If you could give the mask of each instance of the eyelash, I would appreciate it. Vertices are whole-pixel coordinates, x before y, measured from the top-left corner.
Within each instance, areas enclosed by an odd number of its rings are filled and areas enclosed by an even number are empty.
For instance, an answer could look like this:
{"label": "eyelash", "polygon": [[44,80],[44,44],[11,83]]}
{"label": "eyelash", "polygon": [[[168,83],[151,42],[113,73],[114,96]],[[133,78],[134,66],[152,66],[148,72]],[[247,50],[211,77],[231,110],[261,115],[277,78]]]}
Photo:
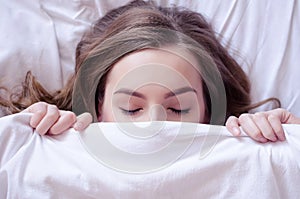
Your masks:
{"label": "eyelash", "polygon": [[132,110],[128,110],[121,108],[120,108],[125,115],[129,115],[132,116],[136,114],[141,110],[143,109],[141,108],[134,109]]}
{"label": "eyelash", "polygon": [[190,109],[186,109],[180,110],[172,108],[167,108],[170,110],[174,113],[178,115],[182,114],[186,114],[189,113]]}
{"label": "eyelash", "polygon": [[[120,108],[125,115],[129,115],[132,116],[136,114],[141,110],[143,109],[141,108],[134,109],[132,110],[128,110],[121,108]],[[186,114],[189,113],[190,109],[179,110],[177,109],[171,108],[167,108],[170,110],[174,113],[178,115],[182,114]]]}

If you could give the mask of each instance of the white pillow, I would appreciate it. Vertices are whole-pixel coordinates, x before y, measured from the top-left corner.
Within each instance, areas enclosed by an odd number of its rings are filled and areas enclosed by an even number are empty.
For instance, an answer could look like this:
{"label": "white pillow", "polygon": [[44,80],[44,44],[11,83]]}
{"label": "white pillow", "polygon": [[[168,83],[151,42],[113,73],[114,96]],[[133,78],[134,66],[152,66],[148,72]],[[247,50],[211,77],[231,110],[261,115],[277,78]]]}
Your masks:
{"label": "white pillow", "polygon": [[[196,1],[174,0],[165,1],[157,0],[157,2],[164,6],[175,4],[179,6],[184,6],[201,13],[212,23],[222,42],[243,67],[244,71],[248,74],[252,84],[252,98],[254,102],[270,97],[278,97],[281,101],[283,107],[300,116],[300,84],[297,78],[300,73],[299,61],[300,49],[299,35],[300,25],[300,5],[293,1],[269,0],[262,1],[258,0],[251,0],[238,1],[234,0],[218,1],[202,0]],[[101,1],[83,0],[74,1],[62,0],[44,0],[22,1],[13,0],[2,2],[0,9],[0,22],[1,26],[0,37],[0,57],[1,85],[9,87],[20,84],[23,80],[27,71],[31,70],[48,90],[55,90],[63,86],[74,69],[75,57],[75,48],[85,30],[98,18],[104,15],[106,11],[124,4],[129,1],[113,1],[105,0]],[[255,110],[265,110],[271,108],[272,104],[268,104]]]}

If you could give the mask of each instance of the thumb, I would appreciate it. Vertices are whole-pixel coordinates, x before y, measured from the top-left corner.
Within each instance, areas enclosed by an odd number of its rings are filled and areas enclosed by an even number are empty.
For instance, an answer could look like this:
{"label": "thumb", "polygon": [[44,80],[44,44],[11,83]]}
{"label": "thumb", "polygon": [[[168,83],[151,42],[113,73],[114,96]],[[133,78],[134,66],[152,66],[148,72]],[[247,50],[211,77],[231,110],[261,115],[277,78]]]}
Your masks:
{"label": "thumb", "polygon": [[[273,110],[275,115],[278,115],[281,122],[281,123],[286,124],[300,124],[300,118],[297,117],[288,111],[284,109],[281,108]],[[272,114],[272,111],[270,111],[268,112]]]}
{"label": "thumb", "polygon": [[88,127],[88,125],[92,123],[93,119],[92,115],[90,113],[86,112],[84,113],[80,114],[82,115],[77,116],[77,120],[73,126],[74,129],[78,131],[81,131]]}
{"label": "thumb", "polygon": [[289,117],[287,119],[284,123],[287,124],[300,124],[300,118],[299,118],[294,115],[290,113],[289,112]]}

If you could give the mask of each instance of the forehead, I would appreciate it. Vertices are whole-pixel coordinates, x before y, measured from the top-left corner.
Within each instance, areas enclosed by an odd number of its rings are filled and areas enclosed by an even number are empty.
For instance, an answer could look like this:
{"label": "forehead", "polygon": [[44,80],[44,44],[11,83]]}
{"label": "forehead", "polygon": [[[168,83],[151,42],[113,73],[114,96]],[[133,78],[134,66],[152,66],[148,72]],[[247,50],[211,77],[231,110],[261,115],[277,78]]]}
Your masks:
{"label": "forehead", "polygon": [[198,70],[198,64],[196,60],[192,54],[186,51],[174,48],[165,48],[163,49],[146,49],[134,52],[127,55],[117,62],[113,67],[108,77],[108,82],[114,85],[118,88],[125,86],[131,88],[141,86],[148,84],[159,84],[165,87],[173,88],[171,87],[190,86],[194,86],[191,84],[198,84],[201,79]]}

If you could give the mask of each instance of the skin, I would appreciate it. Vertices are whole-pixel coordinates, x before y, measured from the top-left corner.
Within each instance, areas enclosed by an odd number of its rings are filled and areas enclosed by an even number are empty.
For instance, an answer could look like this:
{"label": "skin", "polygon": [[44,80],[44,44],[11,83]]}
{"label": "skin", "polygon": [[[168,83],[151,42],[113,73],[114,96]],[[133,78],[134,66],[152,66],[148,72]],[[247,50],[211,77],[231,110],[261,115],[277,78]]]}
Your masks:
{"label": "skin", "polygon": [[156,120],[179,121],[201,123],[205,123],[205,109],[201,78],[197,70],[192,65],[197,63],[191,55],[185,56],[188,60],[175,54],[167,50],[147,49],[130,54],[115,64],[108,77],[103,106],[98,107],[102,114],[98,118],[99,121],[109,122],[124,121],[143,121]]}
{"label": "skin", "polygon": [[[161,120],[205,123],[209,121],[205,109],[201,78],[197,70],[197,63],[191,54],[170,47],[165,49],[148,49],[132,53],[126,56],[114,65],[108,77],[106,87],[103,104],[98,106],[100,114],[97,121],[108,122],[120,122]],[[300,124],[300,120],[285,109],[274,109],[274,110],[252,114],[243,114],[239,117],[230,116],[225,124],[227,128],[234,136],[239,136],[242,130],[252,138],[257,141],[263,143],[270,141],[284,141],[285,137],[282,124]],[[40,102],[27,108],[24,112],[34,113],[29,124],[41,135],[47,134],[59,134],[72,127],[79,131],[85,129],[92,121],[92,116],[86,113],[77,117],[72,112],[59,110],[56,106]],[[178,57],[177,53],[183,55]]]}
{"label": "skin", "polygon": [[254,114],[243,114],[238,118],[231,115],[226,122],[226,127],[233,135],[238,136],[241,134],[241,129],[252,138],[257,141],[264,143],[270,141],[274,142],[279,141],[285,141],[285,136],[284,131],[281,124],[300,124],[300,119],[292,114],[286,110],[281,108],[263,112],[259,112]]}
{"label": "skin", "polygon": [[34,128],[40,135],[46,135],[44,134],[55,135],[60,134],[71,127],[79,131],[83,130],[92,122],[92,118],[91,114],[87,113],[82,114],[77,117],[73,112],[60,110],[54,105],[48,104],[44,102],[37,102],[30,106],[22,112],[25,113],[33,113],[30,122],[30,126]]}

